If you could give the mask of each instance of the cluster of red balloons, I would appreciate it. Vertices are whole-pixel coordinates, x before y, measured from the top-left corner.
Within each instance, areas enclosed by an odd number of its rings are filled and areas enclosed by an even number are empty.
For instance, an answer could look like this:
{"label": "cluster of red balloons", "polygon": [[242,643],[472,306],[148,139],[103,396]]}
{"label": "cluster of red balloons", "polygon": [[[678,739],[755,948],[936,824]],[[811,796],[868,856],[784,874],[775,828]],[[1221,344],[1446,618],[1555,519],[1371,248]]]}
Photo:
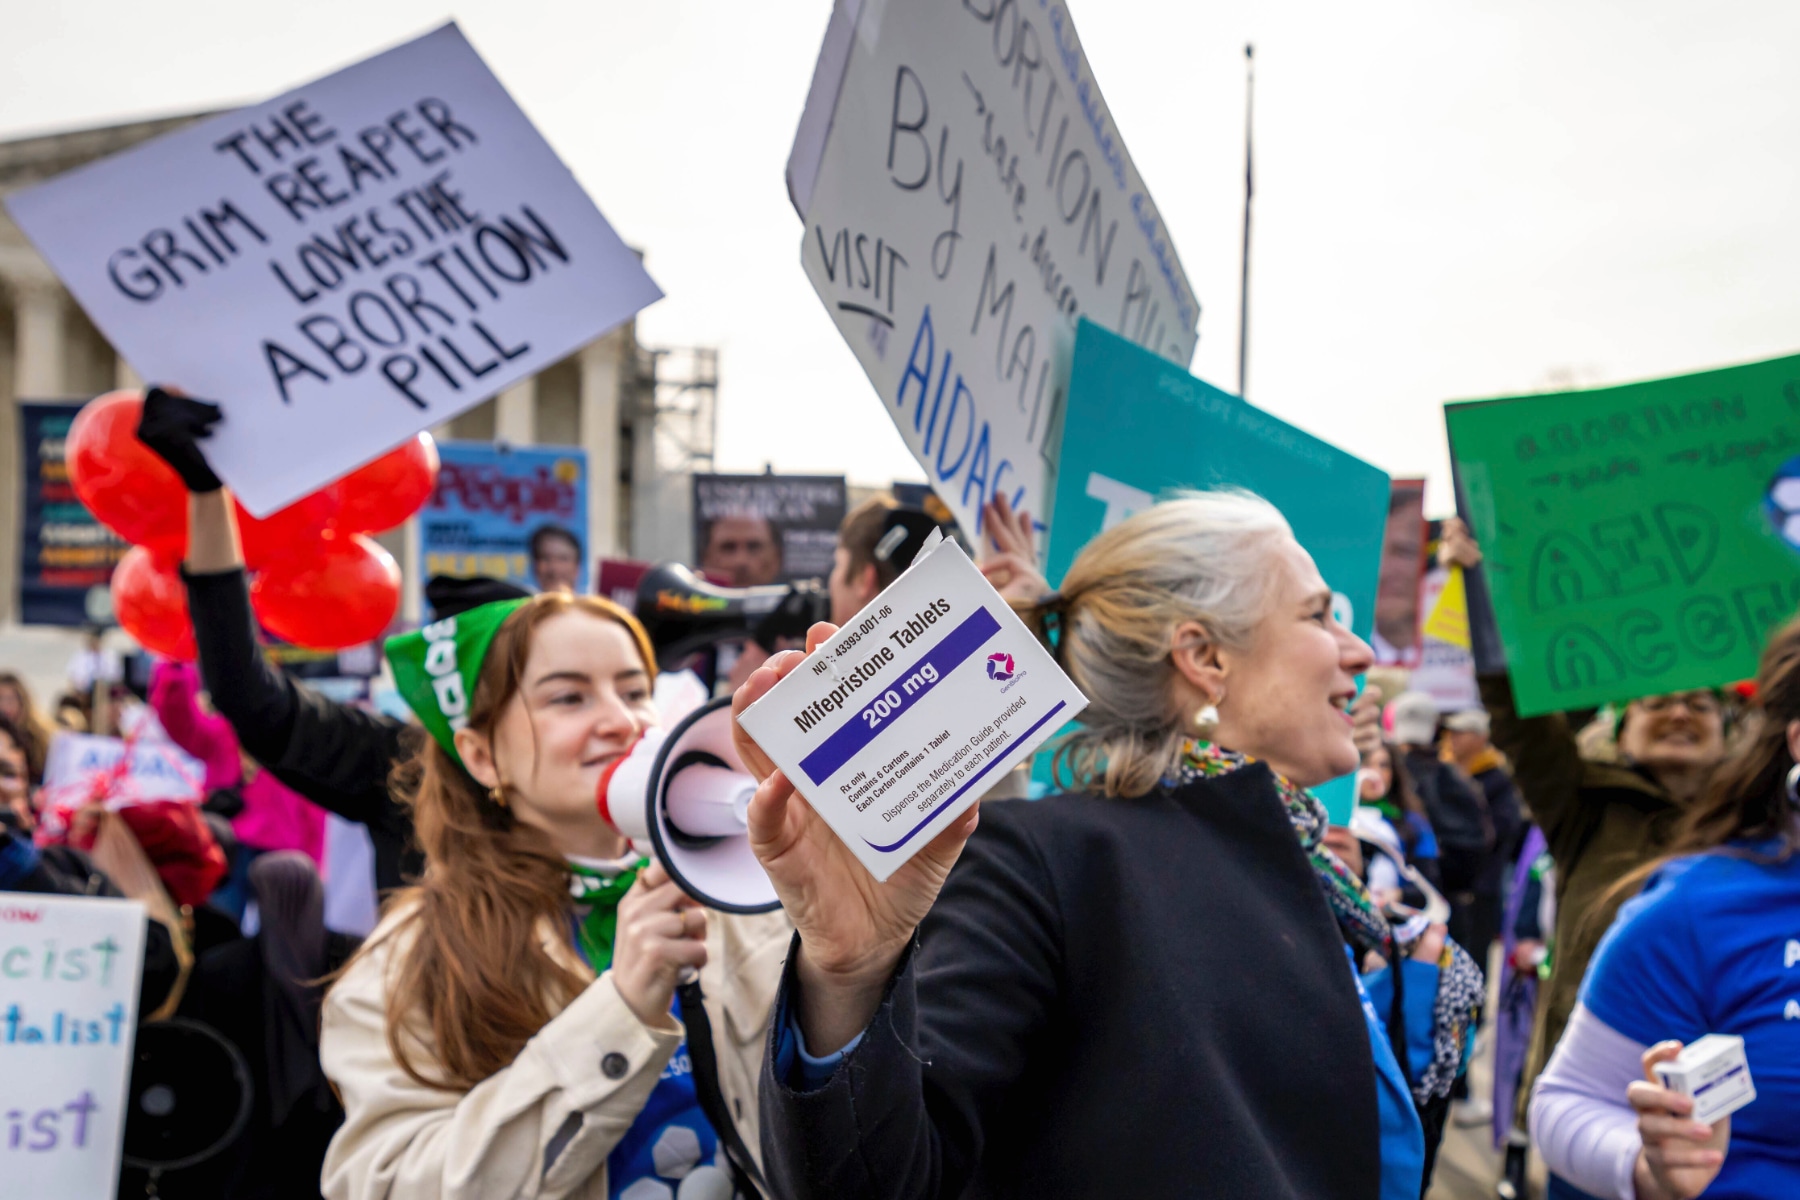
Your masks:
{"label": "cluster of red balloons", "polygon": [[[431,436],[422,433],[393,450],[265,518],[255,518],[233,501],[246,564],[253,573],[251,602],[260,624],[284,640],[308,648],[335,649],[370,641],[384,633],[398,609],[401,574],[395,560],[367,535],[392,529],[414,514],[433,493],[440,464]],[[198,656],[178,567],[187,550],[189,497],[178,475],[135,436],[144,401],[140,391],[114,391],[87,403],[76,417],[66,438],[65,459],[75,494],[95,517],[133,545],[116,567],[111,584],[115,617],[147,650],[188,662]]]}

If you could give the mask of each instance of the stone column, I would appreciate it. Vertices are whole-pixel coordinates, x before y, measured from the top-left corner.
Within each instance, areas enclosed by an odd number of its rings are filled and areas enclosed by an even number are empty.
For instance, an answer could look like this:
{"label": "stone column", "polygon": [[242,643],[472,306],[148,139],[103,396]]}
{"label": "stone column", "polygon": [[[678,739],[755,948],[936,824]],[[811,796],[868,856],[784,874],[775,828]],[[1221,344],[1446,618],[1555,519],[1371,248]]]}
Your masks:
{"label": "stone column", "polygon": [[626,341],[617,330],[591,343],[579,353],[580,381],[580,441],[587,454],[589,552],[590,566],[601,557],[617,557],[629,551],[620,541],[620,481],[619,438],[622,374],[621,353]]}
{"label": "stone column", "polygon": [[118,390],[140,390],[146,385],[142,378],[123,357],[115,352],[114,388]]}
{"label": "stone column", "polygon": [[536,379],[532,376],[507,389],[496,398],[495,413],[495,439],[517,446],[527,446],[535,443],[536,409]]}
{"label": "stone column", "polygon": [[16,512],[22,467],[17,400],[61,399],[64,390],[63,345],[64,300],[57,283],[47,274],[14,275],[7,279],[15,321],[12,402],[0,406],[0,485],[6,489],[0,500],[0,511],[16,514],[0,522],[0,624],[11,624],[17,617],[19,534]]}
{"label": "stone column", "polygon": [[51,281],[30,280],[14,282],[13,293],[16,318],[14,397],[19,400],[61,399],[64,378],[63,299],[57,286]]}

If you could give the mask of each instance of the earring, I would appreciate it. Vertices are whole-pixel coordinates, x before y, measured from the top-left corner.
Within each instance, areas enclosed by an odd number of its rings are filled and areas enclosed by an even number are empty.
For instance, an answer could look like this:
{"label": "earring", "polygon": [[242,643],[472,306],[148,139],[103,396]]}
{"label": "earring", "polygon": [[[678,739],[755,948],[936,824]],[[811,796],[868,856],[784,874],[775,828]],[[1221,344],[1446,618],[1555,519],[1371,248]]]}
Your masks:
{"label": "earring", "polygon": [[1219,715],[1217,702],[1209,702],[1197,712],[1195,718],[1196,734],[1202,740],[1210,740],[1219,722]]}
{"label": "earring", "polygon": [[503,809],[508,808],[508,802],[502,787],[497,785],[490,789],[489,796],[490,800],[497,806]]}
{"label": "earring", "polygon": [[1800,809],[1800,761],[1790,770],[1786,777],[1786,792],[1790,803]]}

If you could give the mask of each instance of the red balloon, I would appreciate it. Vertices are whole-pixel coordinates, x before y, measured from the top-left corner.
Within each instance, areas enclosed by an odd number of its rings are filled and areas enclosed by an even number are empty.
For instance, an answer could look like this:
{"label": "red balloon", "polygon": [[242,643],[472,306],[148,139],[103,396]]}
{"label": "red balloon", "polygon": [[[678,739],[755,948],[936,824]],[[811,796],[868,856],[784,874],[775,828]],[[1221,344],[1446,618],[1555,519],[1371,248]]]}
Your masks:
{"label": "red balloon", "polygon": [[439,459],[432,436],[423,432],[393,450],[357,469],[337,482],[342,504],[331,526],[339,533],[380,533],[399,525],[420,509],[435,490],[439,469]]}
{"label": "red balloon", "polygon": [[135,437],[143,403],[141,392],[116,390],[86,403],[74,419],[65,442],[65,460],[76,495],[93,515],[127,541],[149,547],[166,558],[180,558],[185,552],[187,537],[187,492],[176,472]]}
{"label": "red balloon", "polygon": [[319,649],[337,649],[370,641],[384,634],[399,608],[401,574],[396,560],[371,539],[362,536],[326,536],[318,540],[313,554],[284,557],[258,576],[250,591],[256,616],[267,629],[295,645]]}
{"label": "red balloon", "polygon": [[310,494],[265,518],[258,519],[234,501],[236,515],[245,561],[252,570],[259,570],[282,558],[298,554],[303,557],[316,556],[320,536],[340,508],[338,488],[332,485]]}
{"label": "red balloon", "polygon": [[151,550],[143,545],[128,550],[116,567],[110,584],[116,621],[149,651],[180,661],[195,661],[197,651],[183,583],[173,563],[159,562]]}

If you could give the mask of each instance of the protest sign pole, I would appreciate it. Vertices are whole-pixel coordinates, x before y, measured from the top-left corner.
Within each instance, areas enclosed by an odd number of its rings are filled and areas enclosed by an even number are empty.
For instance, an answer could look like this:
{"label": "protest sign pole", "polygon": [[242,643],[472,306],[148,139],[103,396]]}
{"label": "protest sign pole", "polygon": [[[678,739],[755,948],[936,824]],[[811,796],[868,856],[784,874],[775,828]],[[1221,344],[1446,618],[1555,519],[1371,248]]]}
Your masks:
{"label": "protest sign pole", "polygon": [[1249,319],[1248,303],[1249,291],[1252,205],[1254,190],[1253,161],[1254,44],[1245,45],[1246,75],[1245,166],[1245,186],[1243,215],[1240,293],[1240,329],[1237,388],[1239,398],[1247,398],[1247,350]]}

